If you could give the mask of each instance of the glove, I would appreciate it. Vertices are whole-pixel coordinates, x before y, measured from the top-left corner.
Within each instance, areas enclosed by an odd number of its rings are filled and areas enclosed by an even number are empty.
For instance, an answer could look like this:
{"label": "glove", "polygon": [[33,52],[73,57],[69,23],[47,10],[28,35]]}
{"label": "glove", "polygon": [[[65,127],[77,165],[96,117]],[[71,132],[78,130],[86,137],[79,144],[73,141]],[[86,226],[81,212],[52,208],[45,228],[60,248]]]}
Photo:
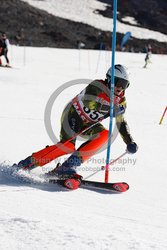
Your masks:
{"label": "glove", "polygon": [[137,152],[138,148],[137,144],[134,142],[130,143],[127,145],[127,152],[132,154]]}

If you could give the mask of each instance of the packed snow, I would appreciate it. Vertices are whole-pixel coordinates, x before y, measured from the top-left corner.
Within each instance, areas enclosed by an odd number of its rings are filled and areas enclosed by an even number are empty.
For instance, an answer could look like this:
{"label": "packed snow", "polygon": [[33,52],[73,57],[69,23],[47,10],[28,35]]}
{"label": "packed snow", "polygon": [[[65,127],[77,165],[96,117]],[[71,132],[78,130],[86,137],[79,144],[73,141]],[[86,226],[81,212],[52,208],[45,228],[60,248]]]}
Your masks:
{"label": "packed snow", "polygon": [[[159,55],[152,55],[151,62],[146,69],[143,68],[145,55],[120,52],[116,53],[116,62],[126,65],[131,73],[131,84],[126,93],[128,106],[126,113],[126,119],[129,124],[131,133],[139,147],[138,153],[132,155],[128,155],[111,167],[109,182],[126,181],[131,187],[126,193],[119,194],[81,189],[74,191],[65,191],[60,187],[46,182],[43,177],[44,173],[55,166],[56,162],[51,163],[42,168],[34,169],[31,174],[16,171],[11,165],[43,147],[54,144],[45,128],[44,117],[45,109],[49,99],[53,92],[67,82],[78,79],[103,79],[110,64],[110,52],[101,51],[19,47],[11,46],[10,51],[10,58],[13,68],[0,68],[0,119],[1,123],[0,136],[1,155],[0,160],[0,250],[56,249],[61,250],[77,249],[116,250],[122,249],[127,250],[149,250],[153,249],[160,250],[167,250],[167,197],[164,193],[167,189],[167,156],[166,152],[167,144],[167,113],[159,126],[159,121],[166,106],[167,76],[167,56]],[[85,84],[79,84],[67,88],[62,91],[54,103],[51,114],[52,129],[58,138],[59,135],[61,113],[67,102],[81,90],[85,87]],[[106,151],[102,151],[87,162],[83,166],[78,172],[86,178],[105,162]],[[118,134],[111,148],[111,159],[114,159],[125,151],[126,146]],[[104,181],[104,171],[99,171],[96,175],[92,176],[90,180]],[[108,128],[108,119],[102,123]],[[59,160],[63,163],[65,156]],[[83,142],[79,141],[78,145]]]}
{"label": "packed snow", "polygon": [[[99,14],[97,10],[105,10],[108,4],[95,0],[62,0],[41,0],[43,1],[35,0],[23,0],[21,1],[26,2],[33,6],[46,11],[51,14],[65,19],[70,20],[77,22],[81,22],[92,26],[98,29],[106,31],[111,31],[113,22],[111,18],[105,17]],[[140,27],[121,23],[121,22],[117,21],[117,32],[121,33],[123,34],[127,32],[131,32],[133,37],[141,39],[152,39],[156,40],[160,42],[167,42],[167,35],[163,34],[159,32]],[[133,24],[132,23],[132,19],[134,25],[135,23],[132,17],[128,17],[129,23]]]}

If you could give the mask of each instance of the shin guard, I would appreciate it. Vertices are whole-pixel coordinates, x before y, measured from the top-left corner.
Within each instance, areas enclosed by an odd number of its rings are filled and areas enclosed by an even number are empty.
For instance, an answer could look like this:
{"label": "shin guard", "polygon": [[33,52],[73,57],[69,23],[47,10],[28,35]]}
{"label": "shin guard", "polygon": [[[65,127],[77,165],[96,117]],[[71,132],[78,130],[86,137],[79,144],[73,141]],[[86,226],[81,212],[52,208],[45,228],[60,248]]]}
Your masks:
{"label": "shin guard", "polygon": [[103,130],[97,134],[96,137],[92,138],[92,140],[90,140],[85,143],[77,150],[82,158],[82,162],[83,162],[92,157],[107,141],[108,139],[108,130]]}
{"label": "shin guard", "polygon": [[32,154],[33,161],[39,166],[42,166],[63,155],[71,153],[75,151],[75,147],[74,144],[68,141],[64,143],[59,143],[55,145],[49,146],[39,151]]}

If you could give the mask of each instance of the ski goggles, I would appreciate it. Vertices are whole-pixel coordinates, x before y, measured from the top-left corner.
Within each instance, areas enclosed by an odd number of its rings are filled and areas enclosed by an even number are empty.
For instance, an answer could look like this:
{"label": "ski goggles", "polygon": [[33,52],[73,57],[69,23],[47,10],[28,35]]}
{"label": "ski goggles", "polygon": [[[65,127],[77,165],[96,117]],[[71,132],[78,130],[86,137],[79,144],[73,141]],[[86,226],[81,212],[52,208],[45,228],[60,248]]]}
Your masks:
{"label": "ski goggles", "polygon": [[121,78],[116,77],[114,78],[115,82],[115,86],[119,88],[121,87],[121,88],[125,90],[127,87],[128,89],[129,83],[129,81]]}

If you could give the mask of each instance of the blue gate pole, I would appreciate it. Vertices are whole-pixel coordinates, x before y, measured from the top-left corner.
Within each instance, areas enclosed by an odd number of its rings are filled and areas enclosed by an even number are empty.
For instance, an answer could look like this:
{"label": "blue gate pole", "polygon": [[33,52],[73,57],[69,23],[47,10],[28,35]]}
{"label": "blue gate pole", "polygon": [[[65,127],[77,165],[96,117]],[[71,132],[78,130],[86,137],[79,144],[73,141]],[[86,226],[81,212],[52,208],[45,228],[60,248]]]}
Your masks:
{"label": "blue gate pole", "polygon": [[112,44],[112,52],[111,69],[111,80],[110,84],[111,88],[110,93],[110,112],[109,129],[108,141],[107,152],[106,160],[105,173],[105,183],[108,183],[109,175],[109,166],[110,158],[111,144],[112,130],[113,118],[114,100],[114,88],[115,84],[114,79],[114,72],[115,58],[116,40],[116,29],[117,11],[117,0],[113,0],[113,27]]}

